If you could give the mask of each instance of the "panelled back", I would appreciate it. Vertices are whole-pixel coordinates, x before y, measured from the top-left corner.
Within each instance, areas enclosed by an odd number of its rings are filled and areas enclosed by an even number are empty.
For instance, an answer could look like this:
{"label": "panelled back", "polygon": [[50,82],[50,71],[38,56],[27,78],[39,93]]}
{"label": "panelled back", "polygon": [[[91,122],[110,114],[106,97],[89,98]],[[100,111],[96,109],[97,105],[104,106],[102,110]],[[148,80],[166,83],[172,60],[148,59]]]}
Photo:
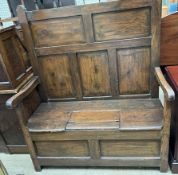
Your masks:
{"label": "panelled back", "polygon": [[22,43],[17,34],[16,30],[14,26],[10,26],[12,27],[5,28],[1,30],[0,31],[0,87],[1,93],[4,93],[4,91],[11,90],[15,89],[20,86],[25,79],[31,74],[32,74],[32,69],[30,63],[29,64],[28,54],[25,47]]}
{"label": "panelled back", "polygon": [[19,14],[19,18],[25,33],[31,31],[31,38],[26,35],[27,42],[31,42],[30,47],[35,47],[35,53],[32,58],[33,65],[35,72],[39,73],[43,88],[48,99],[60,99],[64,100],[73,99],[80,100],[84,99],[103,98],[153,97],[157,96],[157,86],[155,82],[153,70],[155,66],[159,66],[159,31],[161,0],[120,0],[118,1],[80,6],[74,6],[55,9],[42,10],[38,11],[26,12],[27,20],[24,20]]}

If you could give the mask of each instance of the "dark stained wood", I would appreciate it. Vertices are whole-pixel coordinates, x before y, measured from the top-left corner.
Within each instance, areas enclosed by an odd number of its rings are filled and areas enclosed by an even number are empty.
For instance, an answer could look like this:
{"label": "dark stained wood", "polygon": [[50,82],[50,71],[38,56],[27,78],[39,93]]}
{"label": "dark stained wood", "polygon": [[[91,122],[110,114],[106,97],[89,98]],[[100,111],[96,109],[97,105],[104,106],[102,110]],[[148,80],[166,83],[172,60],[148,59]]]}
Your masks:
{"label": "dark stained wood", "polygon": [[23,145],[25,145],[24,139],[22,133],[15,111],[7,110],[3,109],[5,110],[1,111],[1,123],[2,123],[0,128],[1,132],[2,135],[5,141],[5,144],[8,146],[12,145],[16,145],[16,147]]}
{"label": "dark stained wood", "polygon": [[99,51],[101,52],[80,53],[78,54],[78,58],[80,73],[83,91],[83,96],[106,96],[111,95],[111,91],[109,74],[108,59],[107,52],[103,51]]}
{"label": "dark stained wood", "polygon": [[[33,73],[32,73],[25,79],[23,80],[25,81],[21,81],[23,82],[19,84],[16,88],[12,89],[13,88],[8,89],[9,87],[10,86],[5,87],[7,88],[3,90],[0,90],[0,94],[13,94],[18,93],[21,88],[33,77]],[[2,83],[3,85],[7,83]],[[8,82],[7,84],[9,84]]]}
{"label": "dark stained wood", "polygon": [[[93,17],[95,36],[96,41],[112,40],[121,39],[126,39],[136,37],[134,38],[149,36],[150,34],[150,21],[151,19],[149,18],[150,14],[150,9],[148,8],[144,8],[136,11],[134,10],[125,11],[121,12],[115,12],[111,13],[107,12],[108,13],[95,14]],[[139,24],[141,23],[142,25]]]}
{"label": "dark stained wood", "polygon": [[114,130],[160,130],[162,127],[162,116],[163,110],[159,101],[160,100],[152,100],[148,99],[142,100],[137,100],[133,99],[131,100],[121,100],[123,101],[115,100],[111,100],[103,101],[103,100],[83,102],[75,102],[75,104],[72,102],[52,102],[47,104],[45,103],[41,104],[39,107],[31,117],[28,123],[28,127],[31,132],[59,132],[67,130]]}
{"label": "dark stained wood", "polygon": [[35,90],[29,94],[29,97],[28,95],[25,99],[24,97],[23,104],[25,107],[26,114],[26,118],[24,118],[24,121],[27,122],[30,117],[38,107],[40,105],[41,101],[41,99],[37,90]]}
{"label": "dark stained wood", "polygon": [[143,110],[137,110],[135,113],[135,110],[123,111],[121,112],[120,121],[120,130],[137,130],[142,129],[146,130],[153,129],[158,130],[162,129],[163,123],[162,117],[163,115],[163,111],[160,109],[153,109],[149,110],[145,109]]}
{"label": "dark stained wood", "polygon": [[99,159],[100,157],[100,148],[99,141],[97,140],[89,140],[88,143],[89,149],[90,151],[90,155],[92,159]]}
{"label": "dark stained wood", "polygon": [[[8,110],[5,106],[7,100],[12,96],[18,93],[21,88],[26,84],[33,75],[31,66],[29,61],[28,52],[22,42],[17,33],[17,30],[15,26],[13,26],[0,30],[0,85],[0,134],[1,146],[5,146],[4,150],[1,149],[1,152],[18,153],[28,153],[27,147],[25,143],[21,128],[18,120],[17,115],[15,110]],[[30,107],[34,105],[31,104],[25,105],[28,115],[31,115],[30,111]],[[32,101],[32,99],[35,100],[35,96],[32,94],[28,101],[30,104]],[[35,104],[35,102],[32,103]]]}
{"label": "dark stained wood", "polygon": [[[129,135],[128,132],[112,131],[89,131],[85,130],[82,135],[81,131],[77,132],[72,131],[57,133],[34,133],[32,136],[33,139],[36,138],[38,143],[50,144],[54,148],[55,143],[62,143],[62,146],[64,140],[68,141],[75,140],[77,142],[86,140],[90,139],[88,143],[89,149],[91,148],[88,155],[77,157],[78,156],[69,157],[68,154],[72,149],[66,150],[67,147],[63,148],[64,152],[63,153],[59,153],[58,150],[52,149],[52,150],[57,153],[53,156],[51,155],[49,149],[48,151],[48,146],[42,145],[37,149],[44,150],[44,154],[48,154],[49,159],[43,155],[38,157],[38,160],[44,160],[44,162],[40,165],[46,165],[45,160],[48,161],[48,165],[52,165],[57,166],[53,161],[54,160],[59,163],[58,167],[63,165],[66,166],[70,161],[70,165],[79,166],[94,166],[94,163],[97,162],[95,166],[107,166],[118,166],[123,166],[124,162],[130,162],[129,166],[137,166],[134,163],[142,159],[147,160],[150,158],[150,163],[143,162],[144,166],[149,166],[154,167],[149,164],[155,159],[160,160],[159,156],[159,152],[160,146],[159,148],[160,131],[154,132],[156,131],[148,132],[139,132],[139,133],[131,131]],[[128,147],[134,147],[136,141],[139,146],[140,151],[143,150],[145,154],[150,156],[146,157],[145,158],[143,154],[132,158],[134,160],[131,164],[131,158],[127,156],[125,158],[118,156],[100,155],[100,150],[102,154],[101,142],[106,143],[111,143],[114,141],[123,143],[129,143]],[[110,154],[115,155],[118,151],[117,147],[116,149],[110,149]],[[99,146],[95,140],[95,139],[100,140]],[[150,141],[150,137],[151,139],[155,139],[158,141]],[[132,139],[132,141],[128,142],[127,138],[128,139]],[[78,154],[77,150],[74,154]],[[60,157],[60,154],[62,154],[63,157]],[[118,163],[113,163],[114,160]],[[138,144],[138,137],[140,141]],[[125,147],[128,144],[124,144]],[[139,149],[136,146],[135,149]],[[88,162],[84,161],[88,159]],[[154,166],[158,166],[158,164],[154,165]],[[154,153],[155,157],[152,156]],[[97,150],[95,154],[93,153]],[[56,155],[59,155],[57,158]],[[147,141],[144,139],[148,139]],[[131,142],[133,145],[131,146]],[[49,139],[52,141],[47,140]],[[59,148],[60,144],[58,147]]]}
{"label": "dark stained wood", "polygon": [[[35,132],[60,132],[65,131],[67,123],[70,118],[70,113],[65,112],[61,112],[57,109],[54,108],[49,111],[43,111],[41,113],[38,109],[35,113],[29,120],[28,125],[29,130]],[[49,117],[50,115],[50,119]]]}
{"label": "dark stained wood", "polygon": [[74,89],[72,80],[72,76],[69,65],[70,67],[69,59],[70,59],[67,54],[62,54],[64,55],[47,56],[47,57],[40,58],[41,73],[43,77],[43,83],[45,86],[48,98],[52,98],[63,97],[61,98],[68,97],[74,97]]}
{"label": "dark stained wood", "polygon": [[67,124],[67,125],[66,129],[69,130],[95,130],[93,129],[98,130],[114,129],[118,130],[119,128],[120,112],[116,110],[116,111],[103,110],[99,111],[87,111],[71,112],[70,119]]}
{"label": "dark stained wood", "polygon": [[24,119],[26,116],[26,111],[24,106],[22,103],[18,106],[17,111],[17,116],[18,114],[19,121],[21,125],[25,140],[28,147],[29,152],[33,162],[35,166],[36,171],[40,171],[41,169],[41,168],[38,161],[36,157],[36,153],[32,142],[31,137],[30,135],[27,127],[25,127],[25,123]]}
{"label": "dark stained wood", "polygon": [[92,41],[93,43],[95,39],[94,38],[93,23],[93,18],[91,13],[87,13],[85,14],[84,12],[83,17],[83,22],[86,38],[86,42],[91,43]]}
{"label": "dark stained wood", "polygon": [[36,87],[39,83],[39,81],[38,77],[33,77],[20,91],[9,99],[8,100],[6,103],[6,106],[9,108],[13,109],[17,107],[21,101],[29,95]]}
{"label": "dark stained wood", "polygon": [[[120,130],[109,130],[97,131],[97,139],[96,136],[96,131],[94,130],[83,130],[82,133],[83,133],[82,135],[80,130],[73,132],[75,131],[71,130],[67,132],[54,133],[48,132],[43,133],[37,132],[31,132],[31,136],[34,141],[44,141],[48,140],[49,141],[76,140],[97,140],[132,140],[157,140],[159,141],[161,137],[161,133],[160,130],[155,130],[145,131],[139,132],[141,131],[130,131],[120,132]],[[112,134],[112,138],[111,136]]]}
{"label": "dark stained wood", "polygon": [[18,56],[16,51],[15,49],[11,49],[13,48],[13,44],[14,40],[6,40],[5,42],[4,40],[4,45],[6,49],[6,53],[7,57],[9,57],[10,60],[8,61],[12,63],[12,67],[14,68],[14,72],[13,72],[16,77],[18,77],[25,71],[25,67],[19,59],[18,61]]}
{"label": "dark stained wood", "polygon": [[167,100],[165,100],[164,103],[164,127],[162,132],[161,147],[161,162],[160,171],[165,172],[168,168],[168,160],[169,148],[169,144],[170,128],[171,112],[171,102]]}
{"label": "dark stained wood", "polygon": [[161,157],[161,162],[160,171],[165,172],[165,171],[168,167],[168,162],[169,144],[170,129],[171,117],[171,103],[175,98],[175,94],[173,90],[167,82],[164,77],[160,69],[161,68],[156,68],[156,76],[158,80],[158,82],[164,92],[164,112],[163,116],[164,126],[162,131],[161,148],[161,153],[160,151]]}
{"label": "dark stained wood", "polygon": [[109,62],[110,78],[110,82],[112,95],[113,97],[117,97],[118,95],[118,80],[117,65],[117,56],[116,49],[110,48],[112,49],[108,49],[108,56]]}
{"label": "dark stained wood", "polygon": [[[173,174],[174,173],[178,173],[178,138],[178,112],[177,108],[178,102],[178,92],[177,94],[178,86],[178,81],[177,80],[178,76],[177,66],[169,66],[165,68],[165,71],[166,77],[169,83],[173,89],[175,93],[175,100],[172,104],[171,102],[172,113],[171,111],[171,121],[170,138],[169,151],[170,157],[169,162],[170,160],[170,166]],[[166,104],[169,105],[171,105],[170,104]]]}
{"label": "dark stained wood", "polygon": [[71,159],[57,158],[59,159],[53,158],[43,158],[39,157],[38,159],[41,165],[44,166],[60,166],[62,167],[67,166],[67,168],[69,164],[72,166],[84,167],[89,166],[96,167],[117,167],[118,165],[122,167],[144,167],[148,166],[151,167],[155,167],[159,166],[160,162],[160,158],[159,157],[151,158],[153,157],[147,158],[149,157],[144,157],[138,158],[140,157],[131,158],[125,157],[127,158],[120,157],[122,158],[112,158],[114,159],[108,158],[104,158],[97,160],[93,160],[87,157],[85,158],[75,158]]}
{"label": "dark stained wood", "polygon": [[162,17],[161,24],[161,31],[160,54],[160,64],[164,66],[165,65],[178,65],[178,59],[177,48],[178,40],[176,36],[177,36],[178,32],[178,13],[175,13],[163,18]]}
{"label": "dark stained wood", "polygon": [[[178,163],[177,162],[173,162],[171,166],[171,169],[173,173],[177,173],[178,169],[178,167],[177,169]],[[172,158],[172,160],[173,160],[173,159]]]}
{"label": "dark stained wood", "polygon": [[[106,139],[106,141],[102,141],[100,142],[101,148],[101,155],[104,157],[141,157],[145,156],[146,157],[150,157],[159,156],[160,150],[160,143],[157,141],[119,141],[109,141],[109,143]],[[116,151],[113,151],[114,150]]]}
{"label": "dark stained wood", "polygon": [[120,50],[117,52],[118,58],[118,74],[120,82],[119,83],[119,91],[121,95],[132,94],[137,94],[142,93],[140,94],[149,93],[150,86],[150,76],[149,72],[150,68],[150,49],[148,48],[136,48],[134,49],[128,49]]}
{"label": "dark stained wood", "polygon": [[[53,19],[49,21],[46,21],[32,22],[31,26],[32,34],[34,41],[36,47],[45,47],[53,45],[53,46],[57,45],[61,45],[74,44],[79,43],[77,44],[84,43],[85,41],[84,31],[82,24],[82,20],[81,16],[77,16],[75,17],[70,17],[62,19]],[[71,33],[70,31],[75,31],[75,33]]]}
{"label": "dark stained wood", "polygon": [[[37,151],[38,155],[42,157],[49,157],[47,156],[54,157],[84,157],[89,155],[88,145],[87,141],[52,141],[50,142],[35,142],[35,144]],[[51,150],[50,152],[48,151],[49,149]],[[62,150],[64,151],[61,151]]]}
{"label": "dark stained wood", "polygon": [[[28,153],[28,151],[22,132],[21,127],[19,123],[17,115],[15,110],[10,110],[5,107],[6,100],[10,98],[13,94],[1,94],[0,97],[0,131],[1,137],[3,137],[4,142],[9,153],[13,153],[17,154]],[[26,113],[26,121],[28,118],[37,107],[40,102],[38,93],[35,91],[33,92],[25,99],[23,103],[25,107]],[[3,144],[3,143],[1,143],[1,147]],[[2,153],[2,148],[1,151]]]}
{"label": "dark stained wood", "polygon": [[[36,59],[36,55],[33,48],[33,42],[32,38],[30,34],[30,29],[28,25],[28,22],[26,18],[25,8],[22,6],[18,6],[17,11],[18,16],[20,16],[20,20],[19,21],[21,25],[23,31],[27,31],[23,33],[24,35],[24,42],[29,44],[26,44],[27,48],[26,49],[28,50],[28,54],[30,59],[31,66],[32,64],[33,71],[35,75],[39,75],[39,73],[38,66],[39,66],[37,61]],[[44,87],[43,89],[40,85],[40,95],[42,99],[42,100],[46,101],[47,97],[44,91]],[[40,76],[39,77],[41,82],[42,82]]]}
{"label": "dark stained wood", "polygon": [[28,153],[28,149],[27,145],[7,145],[8,149],[11,154],[27,154]]}
{"label": "dark stained wood", "polygon": [[27,52],[23,46],[22,45],[17,35],[16,31],[15,26],[11,26],[13,27],[9,27],[2,30],[0,30],[0,79],[0,89],[2,94],[2,90],[8,91],[11,90],[17,89],[22,86],[23,82],[30,76],[31,76],[32,70],[31,65],[26,63],[29,59],[27,56]]}
{"label": "dark stained wood", "polygon": [[136,38],[124,40],[114,41],[107,41],[91,43],[81,44],[73,45],[55,46],[38,48],[34,49],[36,50],[37,57],[38,56],[55,55],[56,54],[70,53],[82,51],[83,52],[96,51],[101,50],[114,49],[116,52],[116,49],[132,48],[139,47],[150,46],[151,44],[151,38],[149,37],[144,37],[142,38]]}
{"label": "dark stained wood", "polygon": [[0,59],[1,57],[0,62],[1,60],[0,68],[0,76],[1,74],[0,79],[1,82],[6,82],[8,78],[6,74],[5,68],[3,68],[3,63],[2,63],[1,59],[2,61],[2,57],[0,54]]}
{"label": "dark stained wood", "polygon": [[[40,170],[41,166],[131,166],[160,167],[161,171],[167,171],[167,166],[170,117],[170,110],[168,105],[162,106],[158,97],[158,83],[160,84],[164,91],[165,99],[165,105],[170,100],[172,89],[168,88],[167,83],[163,78],[161,72],[156,70],[158,81],[157,84],[154,67],[159,65],[159,48],[160,18],[161,0],[136,0],[132,2],[128,0],[120,0],[120,1],[80,6],[75,6],[44,10],[27,12],[20,6],[18,10],[18,17],[24,33],[25,42],[30,44],[27,47],[31,56],[31,60],[35,75],[39,76],[40,84],[40,91],[43,101],[31,116],[25,116],[23,104],[18,102],[18,114],[30,153],[36,169]],[[32,86],[31,91],[36,86]]]}
{"label": "dark stained wood", "polygon": [[83,94],[82,89],[80,79],[79,71],[75,71],[78,70],[79,70],[79,66],[77,60],[77,55],[74,53],[68,53],[69,61],[70,66],[68,67],[71,67],[72,83],[73,83],[74,89],[77,89],[74,93],[77,99],[81,100],[82,98],[82,92]]}
{"label": "dark stained wood", "polygon": [[[41,82],[42,82],[46,97],[51,100],[54,99],[64,100],[71,99],[80,99],[88,97],[96,98],[100,97],[114,97],[119,98],[119,95],[129,95],[152,94],[153,85],[155,90],[155,80],[149,70],[158,63],[158,50],[153,49],[156,56],[153,55],[152,48],[153,43],[158,46],[158,40],[152,37],[152,30],[155,37],[157,37],[154,32],[159,31],[159,23],[152,25],[155,12],[151,10],[153,4],[147,0],[142,2],[137,0],[134,5],[130,5],[129,1],[112,2],[82,6],[66,7],[58,9],[27,12],[23,16],[28,19],[19,19],[22,23],[30,21],[29,26],[23,29],[27,31],[30,43],[30,49],[35,48],[35,57],[31,57],[34,63],[34,67],[39,73]],[[133,58],[129,65],[127,61],[124,67],[122,61],[116,61],[116,55],[120,60],[125,59],[121,49],[126,49],[133,51]],[[128,80],[117,74],[123,66],[126,73],[128,69],[134,69],[133,77]],[[77,56],[75,71],[72,65],[68,63],[68,53],[75,55]],[[77,76],[78,86],[74,85],[71,73],[76,72]],[[130,82],[126,90],[122,92],[122,85]],[[52,71],[57,70],[54,82],[53,80]],[[59,62],[62,68],[53,67]],[[135,76],[139,77],[138,81],[134,81]],[[61,72],[63,78],[57,78]],[[61,57],[66,57],[64,63]],[[137,59],[137,65],[132,65]],[[157,1],[156,8],[160,5]],[[153,56],[156,61],[151,61]],[[42,65],[42,70],[37,68]],[[156,12],[159,13],[159,9],[155,9]],[[143,24],[138,26],[137,22]],[[110,66],[116,64],[115,68]],[[142,74],[138,73],[141,71],[145,72]],[[143,62],[139,67],[139,62]],[[123,53],[127,52],[123,50]],[[98,67],[96,73],[96,67]]]}
{"label": "dark stained wood", "polygon": [[155,68],[155,74],[159,84],[164,92],[166,99],[167,100],[169,101],[173,101],[175,98],[175,94],[173,90],[169,84],[167,82],[160,68]]}

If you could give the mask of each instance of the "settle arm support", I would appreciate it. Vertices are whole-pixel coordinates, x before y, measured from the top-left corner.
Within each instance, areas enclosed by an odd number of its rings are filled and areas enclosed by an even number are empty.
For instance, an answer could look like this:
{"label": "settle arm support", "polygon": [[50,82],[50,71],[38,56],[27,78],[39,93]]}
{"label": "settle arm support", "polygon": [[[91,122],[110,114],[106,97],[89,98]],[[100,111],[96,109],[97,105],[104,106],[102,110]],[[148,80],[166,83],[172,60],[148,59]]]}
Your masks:
{"label": "settle arm support", "polygon": [[168,101],[173,101],[175,98],[175,94],[173,90],[166,80],[160,68],[158,67],[155,68],[155,73],[157,80],[163,91],[166,99]]}
{"label": "settle arm support", "polygon": [[36,151],[35,151],[31,137],[27,126],[27,114],[23,103],[22,103],[25,98],[30,95],[30,94],[37,86],[40,83],[38,77],[36,76],[34,76],[19,92],[6,101],[6,105],[8,108],[15,109],[18,117],[19,121],[24,137],[25,140],[28,147],[29,152],[31,156],[31,158],[34,164],[36,171],[40,171],[41,169],[40,165],[37,159]]}
{"label": "settle arm support", "polygon": [[172,102],[175,98],[175,94],[173,90],[164,77],[164,76],[160,68],[155,68],[155,72],[157,80],[163,91],[164,95],[163,120],[163,126],[161,136],[161,142],[160,159],[161,157],[160,166],[160,171],[162,172],[166,172],[168,168],[168,162],[169,144],[170,131],[171,115],[171,106]]}
{"label": "settle arm support", "polygon": [[39,83],[39,78],[36,76],[32,78],[28,84],[24,87],[16,94],[6,101],[6,106],[11,109],[15,109],[19,104],[20,103],[21,103],[23,99],[27,97],[37,86],[40,82]]}

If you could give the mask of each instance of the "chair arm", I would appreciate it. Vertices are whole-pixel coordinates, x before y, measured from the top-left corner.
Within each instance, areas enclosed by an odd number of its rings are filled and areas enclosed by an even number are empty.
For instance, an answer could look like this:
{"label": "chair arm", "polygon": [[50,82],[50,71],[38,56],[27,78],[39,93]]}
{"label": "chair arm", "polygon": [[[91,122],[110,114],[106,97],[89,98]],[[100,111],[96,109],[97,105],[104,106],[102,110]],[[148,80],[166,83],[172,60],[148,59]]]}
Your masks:
{"label": "chair arm", "polygon": [[166,99],[168,101],[173,101],[175,98],[175,94],[173,90],[166,80],[160,68],[158,67],[155,68],[155,73],[157,80],[163,91]]}
{"label": "chair arm", "polygon": [[19,104],[19,103],[23,101],[23,99],[27,97],[37,86],[40,82],[39,83],[39,78],[36,76],[32,78],[19,92],[10,98],[6,101],[6,107],[12,109],[16,108]]}

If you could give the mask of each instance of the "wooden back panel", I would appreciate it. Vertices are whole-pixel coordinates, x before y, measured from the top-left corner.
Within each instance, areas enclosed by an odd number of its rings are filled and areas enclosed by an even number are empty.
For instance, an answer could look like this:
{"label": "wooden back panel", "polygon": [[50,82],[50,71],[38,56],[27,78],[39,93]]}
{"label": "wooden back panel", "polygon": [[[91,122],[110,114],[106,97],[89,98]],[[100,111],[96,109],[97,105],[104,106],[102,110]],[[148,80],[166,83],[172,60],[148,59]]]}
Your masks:
{"label": "wooden back panel", "polygon": [[74,6],[54,9],[26,12],[21,8],[18,9],[18,15],[23,28],[26,40],[29,44],[29,50],[31,50],[32,63],[35,73],[39,75],[42,83],[43,93],[48,100],[75,100],[103,98],[153,97],[157,97],[157,85],[154,76],[154,67],[159,65],[159,45],[160,23],[160,18],[161,0],[136,0],[132,1],[128,0],[119,0],[119,1],[81,6]]}

